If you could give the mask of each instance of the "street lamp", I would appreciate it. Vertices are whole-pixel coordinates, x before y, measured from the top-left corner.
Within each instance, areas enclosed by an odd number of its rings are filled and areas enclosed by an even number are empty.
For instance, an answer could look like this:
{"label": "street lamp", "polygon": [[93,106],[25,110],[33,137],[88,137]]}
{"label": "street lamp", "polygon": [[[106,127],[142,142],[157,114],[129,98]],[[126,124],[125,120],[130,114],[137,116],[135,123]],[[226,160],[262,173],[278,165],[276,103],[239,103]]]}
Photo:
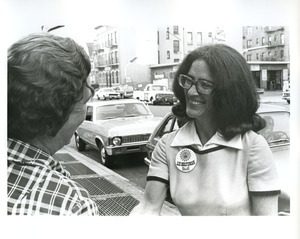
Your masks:
{"label": "street lamp", "polygon": [[125,66],[124,69],[125,80],[127,83],[127,67],[132,63],[139,57],[136,56],[131,59],[129,61]]}

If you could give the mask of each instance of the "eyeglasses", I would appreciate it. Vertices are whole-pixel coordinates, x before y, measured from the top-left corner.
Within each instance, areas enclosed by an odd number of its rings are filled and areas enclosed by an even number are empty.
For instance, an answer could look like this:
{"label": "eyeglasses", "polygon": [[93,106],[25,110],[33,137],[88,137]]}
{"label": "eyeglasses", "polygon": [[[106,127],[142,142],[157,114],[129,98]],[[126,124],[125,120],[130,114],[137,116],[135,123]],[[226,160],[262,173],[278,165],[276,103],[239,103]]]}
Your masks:
{"label": "eyeglasses", "polygon": [[179,85],[185,89],[189,90],[192,86],[193,85],[195,85],[198,93],[201,94],[209,95],[213,93],[214,88],[214,84],[213,83],[203,79],[195,80],[191,77],[183,74],[180,74],[178,80],[179,78]]}

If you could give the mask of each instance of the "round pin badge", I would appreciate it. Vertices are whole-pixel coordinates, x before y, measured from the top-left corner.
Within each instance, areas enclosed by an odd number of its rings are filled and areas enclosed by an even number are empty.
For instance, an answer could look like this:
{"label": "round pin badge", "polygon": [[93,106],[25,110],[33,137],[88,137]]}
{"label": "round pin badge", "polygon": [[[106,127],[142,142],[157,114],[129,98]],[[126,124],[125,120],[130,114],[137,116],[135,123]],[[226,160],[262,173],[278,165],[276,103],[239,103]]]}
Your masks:
{"label": "round pin badge", "polygon": [[193,170],[197,163],[197,159],[196,155],[191,149],[185,148],[183,149],[182,149],[177,153],[175,161],[176,165],[176,166],[180,171],[185,172],[190,172]]}

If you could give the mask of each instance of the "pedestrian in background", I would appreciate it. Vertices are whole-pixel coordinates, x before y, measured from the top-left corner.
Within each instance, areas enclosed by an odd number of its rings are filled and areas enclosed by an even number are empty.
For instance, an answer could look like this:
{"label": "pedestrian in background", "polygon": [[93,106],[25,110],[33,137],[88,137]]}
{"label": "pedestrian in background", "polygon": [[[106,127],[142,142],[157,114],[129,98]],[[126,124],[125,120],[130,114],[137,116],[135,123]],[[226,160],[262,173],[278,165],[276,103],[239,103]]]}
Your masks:
{"label": "pedestrian in background", "polygon": [[188,122],[177,131],[164,135],[159,141],[153,153],[147,177],[147,183],[143,199],[139,205],[133,210],[131,215],[160,214],[168,186],[173,201],[182,215],[277,215],[278,196],[280,192],[277,172],[271,151],[265,139],[256,132],[265,126],[265,122],[256,112],[259,106],[259,100],[249,67],[241,54],[231,47],[221,44],[214,44],[201,47],[189,53],[183,61],[176,73],[173,88],[175,95],[180,102],[172,107],[172,111],[176,116],[187,118]]}
{"label": "pedestrian in background", "polygon": [[82,186],[70,179],[70,175],[59,162],[53,159],[52,155],[68,143],[78,126],[83,122],[86,112],[86,104],[93,94],[93,90],[86,81],[91,69],[89,58],[83,48],[69,38],[64,38],[45,33],[28,35],[11,46],[8,51],[8,144],[7,213],[11,215],[38,215],[42,214],[61,215],[98,215],[97,205],[91,199],[88,193]]}

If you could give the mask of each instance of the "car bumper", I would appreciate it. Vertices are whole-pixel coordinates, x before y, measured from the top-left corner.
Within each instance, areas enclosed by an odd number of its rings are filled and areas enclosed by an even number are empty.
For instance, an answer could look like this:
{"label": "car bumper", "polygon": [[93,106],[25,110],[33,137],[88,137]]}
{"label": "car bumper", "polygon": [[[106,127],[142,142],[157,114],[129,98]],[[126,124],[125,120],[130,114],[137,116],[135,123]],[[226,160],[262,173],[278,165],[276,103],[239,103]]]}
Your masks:
{"label": "car bumper", "polygon": [[107,146],[106,149],[107,154],[111,156],[113,155],[117,155],[135,153],[140,153],[147,152],[148,150],[147,146],[146,148],[146,143],[148,142],[138,142],[140,143],[130,144],[126,144],[118,146]]}
{"label": "car bumper", "polygon": [[173,104],[174,102],[173,98],[157,98],[155,101],[155,103],[161,103],[161,104],[165,103],[169,104]]}
{"label": "car bumper", "polygon": [[111,94],[106,98],[113,99],[119,99],[120,97],[120,95],[112,94]]}

